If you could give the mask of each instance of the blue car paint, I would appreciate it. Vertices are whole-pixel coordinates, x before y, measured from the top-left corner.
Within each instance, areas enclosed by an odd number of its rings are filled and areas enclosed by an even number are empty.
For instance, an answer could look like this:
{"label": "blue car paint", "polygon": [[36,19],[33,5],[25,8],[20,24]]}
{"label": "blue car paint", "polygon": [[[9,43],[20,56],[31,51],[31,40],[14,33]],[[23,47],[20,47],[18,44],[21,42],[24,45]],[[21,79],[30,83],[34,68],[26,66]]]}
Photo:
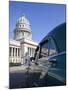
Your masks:
{"label": "blue car paint", "polygon": [[[57,51],[57,55],[55,55],[49,58],[49,62],[53,62],[52,63],[50,67],[46,76],[39,80],[39,86],[55,86],[62,85],[66,85],[66,27],[66,23],[64,23],[58,26],[54,29],[45,37],[44,38],[39,44],[40,48],[42,44],[42,43],[46,41],[48,38],[52,38],[55,44],[56,49]],[[65,53],[63,53],[64,51]]]}

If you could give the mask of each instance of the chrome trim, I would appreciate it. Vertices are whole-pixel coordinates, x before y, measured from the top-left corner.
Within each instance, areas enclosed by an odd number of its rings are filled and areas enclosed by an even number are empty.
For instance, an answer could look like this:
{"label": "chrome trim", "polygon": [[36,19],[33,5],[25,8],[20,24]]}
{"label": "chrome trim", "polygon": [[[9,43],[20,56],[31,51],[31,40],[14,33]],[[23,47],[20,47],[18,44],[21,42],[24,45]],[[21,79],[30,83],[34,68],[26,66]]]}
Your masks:
{"label": "chrome trim", "polygon": [[63,52],[50,56],[48,56],[48,60],[49,59],[53,57],[60,56],[58,55],[66,54],[66,51],[63,51]]}
{"label": "chrome trim", "polygon": [[60,81],[64,83],[65,83],[65,78],[61,76],[60,76],[57,74],[50,72],[48,72],[48,75],[54,78],[55,78]]}

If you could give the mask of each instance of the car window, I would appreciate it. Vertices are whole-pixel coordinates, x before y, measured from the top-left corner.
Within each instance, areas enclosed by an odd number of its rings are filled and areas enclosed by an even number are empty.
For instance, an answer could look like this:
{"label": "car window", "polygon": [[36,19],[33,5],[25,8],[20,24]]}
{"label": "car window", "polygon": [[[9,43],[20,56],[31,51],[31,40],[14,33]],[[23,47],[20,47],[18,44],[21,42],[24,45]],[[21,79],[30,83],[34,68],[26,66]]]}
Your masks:
{"label": "car window", "polygon": [[56,52],[56,48],[53,40],[52,39],[49,39],[45,40],[41,46],[41,50],[40,55],[42,57],[47,57],[53,55],[54,55],[58,52]]}
{"label": "car window", "polygon": [[50,39],[49,42],[49,56],[57,54],[56,47],[54,42],[53,39]]}
{"label": "car window", "polygon": [[42,44],[41,47],[41,55],[40,53],[41,57],[47,57],[48,55],[48,51],[49,47],[48,40]]}

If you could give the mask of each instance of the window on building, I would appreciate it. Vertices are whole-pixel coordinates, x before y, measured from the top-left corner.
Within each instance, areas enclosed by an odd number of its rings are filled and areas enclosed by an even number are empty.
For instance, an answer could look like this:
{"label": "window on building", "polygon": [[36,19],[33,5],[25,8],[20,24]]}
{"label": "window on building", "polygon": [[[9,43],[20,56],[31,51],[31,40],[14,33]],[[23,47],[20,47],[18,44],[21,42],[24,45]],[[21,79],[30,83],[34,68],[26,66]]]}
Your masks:
{"label": "window on building", "polygon": [[33,47],[32,50],[32,58],[33,56],[34,51],[33,53]]}
{"label": "window on building", "polygon": [[14,47],[13,49],[13,57],[14,55]]}
{"label": "window on building", "polygon": [[21,25],[18,26],[21,28]]}
{"label": "window on building", "polygon": [[30,55],[30,51],[28,46],[28,55]]}
{"label": "window on building", "polygon": [[57,53],[55,45],[53,40],[51,38],[49,41],[49,56],[53,55]]}
{"label": "window on building", "polygon": [[23,28],[25,26],[23,23]]}
{"label": "window on building", "polygon": [[31,56],[32,56],[32,48],[28,47],[28,55]]}
{"label": "window on building", "polygon": [[41,46],[41,57],[47,57],[49,53],[48,54],[49,47],[48,40],[46,40]]}
{"label": "window on building", "polygon": [[12,51],[12,47],[9,47],[9,56],[11,56]]}
{"label": "window on building", "polygon": [[32,57],[34,57],[35,50],[36,49],[32,48]]}
{"label": "window on building", "polygon": [[32,56],[32,48],[30,48],[30,56]]}
{"label": "window on building", "polygon": [[28,55],[33,57],[35,52],[35,49],[33,48],[28,47]]}
{"label": "window on building", "polygon": [[16,49],[16,57],[17,55],[17,47]]}

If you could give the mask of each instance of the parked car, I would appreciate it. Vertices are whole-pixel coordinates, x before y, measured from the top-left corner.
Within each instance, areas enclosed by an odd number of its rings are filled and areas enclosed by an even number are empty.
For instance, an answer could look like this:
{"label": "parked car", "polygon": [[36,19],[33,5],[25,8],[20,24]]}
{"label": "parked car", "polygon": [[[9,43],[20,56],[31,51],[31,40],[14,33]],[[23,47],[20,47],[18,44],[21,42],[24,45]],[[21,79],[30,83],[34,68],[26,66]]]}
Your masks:
{"label": "parked car", "polygon": [[[25,88],[34,87],[53,86],[66,85],[66,23],[64,23],[60,25],[55,28],[49,33],[48,32],[47,36],[44,37],[37,47],[35,53],[34,57],[29,58],[28,63],[27,62],[28,67],[25,68],[25,71],[23,71],[17,72],[19,71],[12,73],[10,73],[10,86],[11,90],[13,88],[23,88],[27,87]],[[22,66],[21,67],[22,69]]]}
{"label": "parked car", "polygon": [[39,44],[35,52],[34,60],[35,60],[36,65],[41,67],[42,69],[42,71],[39,77],[38,81],[34,82],[37,86],[55,86],[62,85],[66,85],[66,23],[64,23],[60,25],[55,28],[49,33],[48,34],[48,35],[43,38],[43,39]]}

